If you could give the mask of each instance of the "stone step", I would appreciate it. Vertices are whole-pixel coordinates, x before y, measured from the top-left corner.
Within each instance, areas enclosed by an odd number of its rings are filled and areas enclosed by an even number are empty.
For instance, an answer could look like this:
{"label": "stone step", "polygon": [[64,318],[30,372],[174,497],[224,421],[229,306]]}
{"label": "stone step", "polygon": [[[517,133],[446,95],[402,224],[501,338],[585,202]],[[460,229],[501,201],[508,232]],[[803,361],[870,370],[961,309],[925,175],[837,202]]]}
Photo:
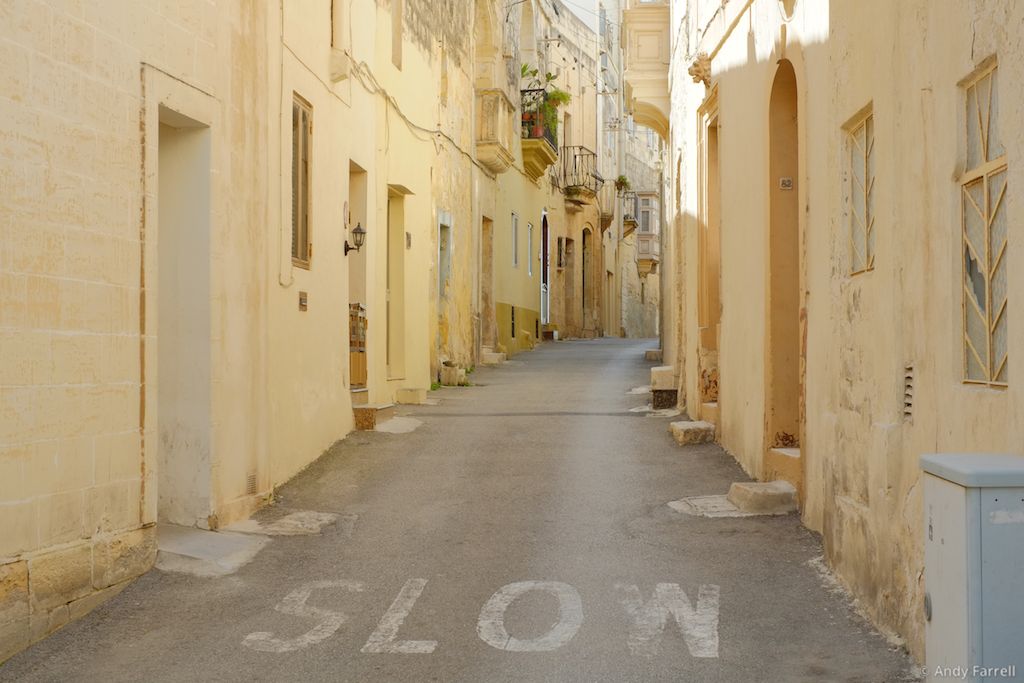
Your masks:
{"label": "stone step", "polygon": [[657,410],[675,408],[678,401],[678,390],[676,384],[675,372],[673,366],[657,366],[650,369],[652,401],[652,407]]}
{"label": "stone step", "polygon": [[715,425],[704,421],[678,421],[670,423],[669,430],[678,445],[683,445],[696,444],[713,442],[715,437]]}
{"label": "stone step", "polygon": [[673,366],[667,365],[662,366],[655,366],[650,369],[650,384],[653,390],[673,390],[677,389],[675,378],[675,374]]}
{"label": "stone step", "polygon": [[357,406],[353,408],[355,419],[355,425],[357,430],[366,431],[371,431],[375,429],[378,424],[394,417],[395,411],[395,407],[393,403],[380,404]]}
{"label": "stone step", "polygon": [[481,356],[481,365],[488,366],[500,365],[506,361],[506,353],[499,353],[491,351],[482,351]]}
{"label": "stone step", "polygon": [[803,472],[801,457],[801,452],[799,448],[789,448],[777,447],[769,450],[765,460],[763,477],[773,480],[784,480],[798,488],[802,486]]}
{"label": "stone step", "polygon": [[645,360],[650,361],[661,361],[663,357],[662,349],[649,349],[645,351]]}
{"label": "stone step", "polygon": [[797,510],[797,492],[795,487],[787,481],[778,480],[767,482],[736,482],[731,485],[726,499],[743,512],[769,514],[775,514],[791,512]]}
{"label": "stone step", "polygon": [[717,425],[719,414],[719,407],[717,402],[706,402],[702,404],[701,418],[706,421]]}
{"label": "stone step", "polygon": [[351,389],[351,401],[353,406],[367,405],[369,396],[367,387],[362,387],[360,388],[355,388]]}
{"label": "stone step", "polygon": [[422,405],[426,403],[427,393],[427,389],[423,388],[405,388],[396,390],[396,401],[400,404]]}
{"label": "stone step", "polygon": [[440,382],[442,386],[459,386],[466,383],[466,369],[455,366],[442,365],[440,369]]}

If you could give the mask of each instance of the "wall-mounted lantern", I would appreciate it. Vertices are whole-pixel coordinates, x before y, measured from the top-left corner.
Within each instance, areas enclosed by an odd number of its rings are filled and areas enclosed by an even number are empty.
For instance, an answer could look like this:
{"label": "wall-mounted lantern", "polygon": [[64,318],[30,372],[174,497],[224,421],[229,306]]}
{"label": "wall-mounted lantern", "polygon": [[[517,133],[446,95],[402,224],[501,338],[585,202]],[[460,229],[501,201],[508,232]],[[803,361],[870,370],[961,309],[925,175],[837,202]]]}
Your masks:
{"label": "wall-mounted lantern", "polygon": [[353,241],[353,245],[350,245],[346,239],[344,244],[344,252],[346,257],[351,250],[359,251],[365,242],[366,230],[362,228],[361,223],[357,223],[356,228],[352,230],[351,234]]}

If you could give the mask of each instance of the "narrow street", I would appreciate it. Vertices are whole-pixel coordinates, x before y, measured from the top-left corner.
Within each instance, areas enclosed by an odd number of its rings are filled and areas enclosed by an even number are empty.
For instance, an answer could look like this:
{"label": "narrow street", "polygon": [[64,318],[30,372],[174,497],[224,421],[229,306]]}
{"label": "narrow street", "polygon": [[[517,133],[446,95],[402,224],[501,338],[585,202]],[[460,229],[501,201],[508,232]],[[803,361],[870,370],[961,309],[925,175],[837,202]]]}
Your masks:
{"label": "narrow street", "polygon": [[666,503],[687,496],[724,493],[732,481],[746,479],[734,460],[715,445],[677,447],[667,432],[668,419],[629,410],[649,402],[649,394],[628,392],[648,381],[650,363],[642,357],[653,341],[608,339],[547,344],[497,368],[479,368],[469,376],[472,386],[431,392],[436,405],[400,406],[399,414],[423,422],[410,433],[355,432],[279,491],[276,505],[259,514],[268,519],[296,510],[339,514],[319,535],[275,536],[251,562],[232,575],[208,579],[153,569],[102,607],[11,659],[0,668],[2,681],[725,681],[855,681],[874,683],[912,680],[910,661],[862,622],[815,568],[822,547],[796,516],[706,519],[676,513]]}

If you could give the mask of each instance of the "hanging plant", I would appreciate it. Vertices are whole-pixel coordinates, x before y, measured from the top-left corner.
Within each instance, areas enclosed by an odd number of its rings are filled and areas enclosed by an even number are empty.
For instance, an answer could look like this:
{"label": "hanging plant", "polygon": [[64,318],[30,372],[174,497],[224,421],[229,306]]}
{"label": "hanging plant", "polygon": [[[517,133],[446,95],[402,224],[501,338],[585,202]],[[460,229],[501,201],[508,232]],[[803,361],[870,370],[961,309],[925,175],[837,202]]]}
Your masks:
{"label": "hanging plant", "polygon": [[619,175],[614,184],[616,189],[619,194],[625,193],[631,189],[631,184],[628,178],[624,175]]}

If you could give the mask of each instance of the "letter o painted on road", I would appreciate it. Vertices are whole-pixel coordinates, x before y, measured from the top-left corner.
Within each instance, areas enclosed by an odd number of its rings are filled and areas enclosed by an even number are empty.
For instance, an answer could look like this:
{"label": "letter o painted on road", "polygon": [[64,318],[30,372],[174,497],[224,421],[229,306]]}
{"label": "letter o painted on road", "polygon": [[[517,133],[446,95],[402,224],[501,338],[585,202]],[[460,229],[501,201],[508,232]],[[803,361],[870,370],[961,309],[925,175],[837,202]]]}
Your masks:
{"label": "letter o painted on road", "polygon": [[[581,626],[583,618],[582,601],[575,588],[565,583],[541,581],[523,581],[506,585],[493,594],[481,610],[477,628],[478,635],[486,643],[497,649],[515,652],[539,652],[556,650],[570,641]],[[504,617],[506,610],[517,598],[531,591],[540,591],[554,595],[559,601],[559,620],[544,636],[532,639],[523,640],[510,636],[505,628]]]}

